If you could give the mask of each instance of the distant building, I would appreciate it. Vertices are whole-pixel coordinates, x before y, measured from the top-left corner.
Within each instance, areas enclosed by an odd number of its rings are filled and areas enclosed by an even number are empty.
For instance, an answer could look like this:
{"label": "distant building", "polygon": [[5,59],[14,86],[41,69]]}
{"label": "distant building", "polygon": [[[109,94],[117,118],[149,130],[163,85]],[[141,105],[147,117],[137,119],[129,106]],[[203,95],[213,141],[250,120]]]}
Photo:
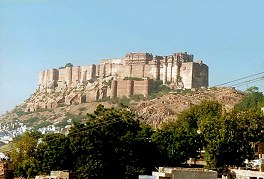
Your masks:
{"label": "distant building", "polygon": [[216,171],[212,171],[200,168],[175,168],[159,167],[159,171],[157,172],[152,172],[152,176],[142,175],[139,176],[139,179],[217,179],[217,173]]}
{"label": "distant building", "polygon": [[72,173],[68,171],[52,171],[51,170],[50,175],[45,176],[45,175],[36,176],[35,179],[73,179]]}
{"label": "distant building", "polygon": [[257,171],[247,170],[231,169],[228,175],[229,176],[224,176],[221,178],[226,179],[264,179],[264,172],[262,171]]}

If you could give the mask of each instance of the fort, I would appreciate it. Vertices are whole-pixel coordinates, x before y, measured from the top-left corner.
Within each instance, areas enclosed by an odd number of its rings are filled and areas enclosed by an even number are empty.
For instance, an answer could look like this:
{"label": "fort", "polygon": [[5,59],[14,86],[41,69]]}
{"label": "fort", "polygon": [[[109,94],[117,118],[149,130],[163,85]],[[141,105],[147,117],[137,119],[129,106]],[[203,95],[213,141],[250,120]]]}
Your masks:
{"label": "fort", "polygon": [[[39,108],[55,108],[61,103],[69,105],[93,101],[107,97],[112,97],[110,98],[141,94],[139,95],[149,95],[153,87],[153,81],[161,80],[163,84],[175,89],[188,89],[206,87],[208,86],[208,66],[201,61],[193,62],[193,55],[185,53],[187,52],[174,53],[168,56],[157,56],[150,53],[130,53],[125,53],[125,56],[121,58],[109,59],[104,59],[98,64],[94,64],[82,66],[68,66],[57,69],[53,69],[45,70],[40,72],[38,86],[36,95],[31,99],[28,105],[27,111],[34,111]],[[50,97],[49,99],[43,100],[45,93],[61,93],[61,95]]]}

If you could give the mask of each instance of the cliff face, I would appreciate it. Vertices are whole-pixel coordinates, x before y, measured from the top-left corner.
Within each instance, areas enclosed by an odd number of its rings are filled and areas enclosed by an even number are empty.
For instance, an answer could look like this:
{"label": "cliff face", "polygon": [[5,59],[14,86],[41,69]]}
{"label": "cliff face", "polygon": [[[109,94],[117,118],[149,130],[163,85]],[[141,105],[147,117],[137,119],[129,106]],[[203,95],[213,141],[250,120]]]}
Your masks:
{"label": "cliff face", "polygon": [[151,93],[153,80],[162,80],[164,84],[168,85],[172,88],[184,88],[188,89],[206,87],[208,86],[208,66],[201,62],[193,62],[193,55],[190,55],[186,53],[175,53],[169,56],[154,56],[148,53],[127,53],[124,58],[102,60],[100,64],[96,65],[77,66],[75,67],[69,66],[64,68],[45,70],[39,73],[39,81],[36,93],[28,100],[26,111],[35,111],[40,108],[49,109],[64,105],[78,104],[93,101],[107,97],[112,98],[140,94],[145,96]]}

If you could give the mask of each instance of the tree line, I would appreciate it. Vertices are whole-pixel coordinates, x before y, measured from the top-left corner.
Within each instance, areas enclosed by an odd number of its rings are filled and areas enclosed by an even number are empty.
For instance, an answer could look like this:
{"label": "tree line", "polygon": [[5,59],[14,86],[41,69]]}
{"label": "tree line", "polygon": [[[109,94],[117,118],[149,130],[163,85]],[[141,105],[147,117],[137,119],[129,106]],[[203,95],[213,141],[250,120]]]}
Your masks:
{"label": "tree line", "polygon": [[[245,100],[256,100],[255,95],[259,95],[259,91],[251,91],[249,95],[233,110],[228,112],[224,110],[223,106],[216,101],[203,101],[201,104],[193,106],[180,114],[175,122],[164,123],[159,129],[154,129],[145,123],[127,107],[113,108],[105,108],[100,104],[93,114],[88,114],[85,122],[79,123],[75,123],[68,135],[58,134],[54,134],[42,135],[35,131],[26,133],[14,140],[11,153],[11,163],[14,169],[15,176],[30,177],[41,174],[47,174],[52,170],[72,170],[75,178],[137,178],[139,174],[150,174],[156,167],[163,166],[184,166],[189,158],[199,158],[202,154],[206,164],[206,168],[224,172],[228,166],[242,166],[245,159],[253,159],[255,157],[255,149],[253,144],[263,141],[264,121],[264,114],[259,108],[259,102],[253,103],[246,103],[250,105],[241,105]],[[248,97],[253,96],[252,99],[248,99]],[[203,155],[200,151],[204,151]]]}

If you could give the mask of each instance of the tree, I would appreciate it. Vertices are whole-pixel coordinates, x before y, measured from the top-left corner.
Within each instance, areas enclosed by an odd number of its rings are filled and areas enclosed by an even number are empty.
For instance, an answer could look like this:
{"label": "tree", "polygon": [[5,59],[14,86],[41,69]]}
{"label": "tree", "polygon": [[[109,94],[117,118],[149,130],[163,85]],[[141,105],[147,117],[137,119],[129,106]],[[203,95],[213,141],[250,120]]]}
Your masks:
{"label": "tree", "polygon": [[249,93],[242,99],[242,101],[235,106],[236,109],[241,110],[252,109],[257,108],[259,109],[264,106],[264,97],[263,93],[258,91],[258,87],[254,87],[254,86],[247,89],[247,90],[245,91]]}
{"label": "tree", "polygon": [[73,67],[73,64],[72,63],[68,63],[64,66],[67,67]]}
{"label": "tree", "polygon": [[182,123],[175,122],[171,122],[164,125],[154,134],[152,138],[154,143],[156,144],[158,148],[159,154],[158,158],[160,163],[158,164],[161,166],[167,165],[168,166],[180,166],[184,163],[190,158],[196,158],[201,145],[199,137],[199,134],[195,131],[182,125]]}
{"label": "tree", "polygon": [[42,135],[38,132],[34,131],[30,132],[27,132],[20,136],[15,139],[14,138],[10,155],[11,157],[11,164],[14,169],[14,175],[28,178],[34,176],[38,173],[40,163],[41,162],[35,159],[36,149],[38,144],[38,140],[41,136]]}
{"label": "tree", "polygon": [[88,122],[84,124],[77,123],[71,130],[69,134],[70,144],[70,148],[74,157],[73,161],[75,177],[78,178],[102,178],[106,177],[125,178],[133,178],[154,168],[153,163],[150,163],[151,157],[151,146],[149,143],[149,138],[152,131],[148,128],[142,128],[138,119],[128,108],[115,109],[113,108],[106,109],[100,104],[95,111],[94,114],[88,115]]}
{"label": "tree", "polygon": [[259,88],[255,86],[253,86],[248,88],[247,87],[246,92],[251,93],[258,92],[259,90]]}
{"label": "tree", "polygon": [[206,101],[202,101],[200,104],[192,106],[192,107],[184,111],[178,115],[178,122],[181,123],[187,127],[196,131],[197,131],[198,127],[197,125],[200,119],[204,117],[204,116],[208,116],[212,117],[217,116],[221,116],[222,112],[222,105],[216,101],[210,101],[204,100]]}
{"label": "tree", "polygon": [[71,63],[66,63],[66,65],[58,68],[61,69],[68,67],[73,67],[73,64]]}
{"label": "tree", "polygon": [[37,155],[34,157],[38,160],[41,161],[41,170],[38,172],[48,174],[50,171],[55,170],[72,170],[72,162],[71,162],[73,157],[71,151],[69,147],[69,140],[65,135],[61,134],[48,134],[43,137],[43,138],[38,146],[37,151]]}
{"label": "tree", "polygon": [[264,120],[263,113],[260,113],[260,111],[253,110],[243,111],[234,111],[224,114],[220,117],[205,117],[200,120],[198,124],[199,128],[204,139],[205,152],[205,159],[207,163],[207,167],[211,169],[215,169],[219,171],[219,172],[223,172],[226,167],[231,166],[242,166],[245,159],[252,159],[254,156],[254,150],[251,143],[263,140],[263,136],[262,132],[264,128],[263,122]]}

